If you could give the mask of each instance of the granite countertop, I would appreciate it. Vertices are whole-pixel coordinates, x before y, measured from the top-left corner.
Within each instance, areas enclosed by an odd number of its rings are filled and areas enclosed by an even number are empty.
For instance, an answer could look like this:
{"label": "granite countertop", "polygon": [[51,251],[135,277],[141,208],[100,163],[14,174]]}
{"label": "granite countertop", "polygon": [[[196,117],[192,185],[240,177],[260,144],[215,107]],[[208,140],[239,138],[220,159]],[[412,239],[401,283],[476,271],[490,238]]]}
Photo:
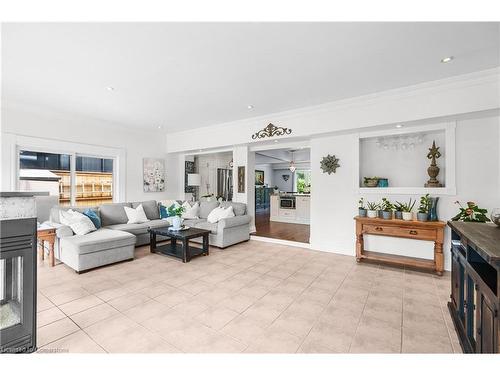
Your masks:
{"label": "granite countertop", "polygon": [[11,192],[0,192],[0,197],[5,198],[20,197],[24,197],[43,196],[48,196],[50,192],[29,192],[17,191],[13,191]]}

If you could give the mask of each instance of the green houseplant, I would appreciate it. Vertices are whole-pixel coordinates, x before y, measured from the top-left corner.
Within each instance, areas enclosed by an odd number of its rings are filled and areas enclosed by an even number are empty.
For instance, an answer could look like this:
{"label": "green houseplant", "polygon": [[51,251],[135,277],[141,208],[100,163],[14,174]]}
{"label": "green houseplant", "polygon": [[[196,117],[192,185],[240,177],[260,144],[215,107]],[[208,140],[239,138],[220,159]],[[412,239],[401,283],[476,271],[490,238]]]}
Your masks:
{"label": "green houseplant", "polygon": [[185,209],[184,207],[180,206],[175,207],[173,204],[172,206],[168,208],[168,211],[169,217],[172,217],[171,221],[172,223],[173,230],[178,230],[181,228],[182,220],[181,215],[182,217],[182,213],[184,213]]}
{"label": "green houseplant", "polygon": [[382,214],[382,218],[387,220],[392,219],[392,215],[394,207],[394,205],[386,198],[382,198],[381,206]]}
{"label": "green houseplant", "polygon": [[364,205],[364,198],[360,198],[358,202],[358,206],[359,216],[362,217],[366,217],[367,215],[367,210]]}
{"label": "green houseplant", "polygon": [[379,207],[378,203],[374,202],[367,202],[367,216],[370,218],[376,218],[377,216],[377,211]]}
{"label": "green houseplant", "polygon": [[398,203],[400,206],[402,213],[402,219],[406,221],[411,221],[412,219],[412,211],[416,202],[415,200],[412,200],[411,197],[407,203],[402,203],[398,202]]}
{"label": "green houseplant", "polygon": [[396,201],[396,203],[394,203],[394,218],[400,220],[402,220],[402,216],[404,203],[403,203]]}
{"label": "green houseplant", "polygon": [[485,223],[491,220],[486,216],[487,210],[478,207],[476,203],[471,201],[467,202],[467,206],[466,208],[461,205],[459,201],[454,202],[460,206],[458,214],[454,216],[451,220],[453,221],[476,222]]}
{"label": "green houseplant", "polygon": [[429,194],[424,195],[426,196],[421,196],[420,201],[420,203],[417,214],[417,220],[423,222],[428,220],[428,216],[429,210],[431,203],[430,199]]}

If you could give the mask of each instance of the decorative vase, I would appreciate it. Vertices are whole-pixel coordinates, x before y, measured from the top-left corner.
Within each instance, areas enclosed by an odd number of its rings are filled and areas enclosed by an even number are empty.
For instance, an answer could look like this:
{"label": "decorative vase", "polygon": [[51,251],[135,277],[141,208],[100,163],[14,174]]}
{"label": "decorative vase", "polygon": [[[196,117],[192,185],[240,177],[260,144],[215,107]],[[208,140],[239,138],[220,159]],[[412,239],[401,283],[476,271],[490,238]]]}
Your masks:
{"label": "decorative vase", "polygon": [[367,217],[370,218],[376,218],[377,216],[377,211],[375,210],[367,210]]}
{"label": "decorative vase", "polygon": [[395,219],[402,220],[403,218],[403,212],[401,211],[395,211]]}
{"label": "decorative vase", "polygon": [[388,220],[392,219],[392,211],[382,211],[382,218],[386,220]]}
{"label": "decorative vase", "polygon": [[383,217],[383,211],[382,210],[378,210],[377,212],[377,216],[382,219]]}
{"label": "decorative vase", "polygon": [[437,210],[437,206],[439,198],[440,197],[432,197],[434,198],[429,198],[430,202],[430,206],[429,210],[428,219],[430,221],[438,221]]}
{"label": "decorative vase", "polygon": [[387,187],[389,186],[388,179],[386,178],[381,178],[378,180],[377,187]]}
{"label": "decorative vase", "polygon": [[362,217],[366,217],[367,215],[367,210],[363,208],[359,208],[359,216]]}
{"label": "decorative vase", "polygon": [[172,218],[172,226],[174,230],[177,230],[181,228],[181,226],[182,220],[180,216],[175,216],[173,217]]}
{"label": "decorative vase", "polygon": [[499,228],[500,226],[500,208],[494,208],[492,212],[490,217],[492,222],[498,226]]}
{"label": "decorative vase", "polygon": [[402,219],[406,221],[411,221],[412,219],[412,212],[402,212]]}
{"label": "decorative vase", "polygon": [[418,212],[417,215],[417,220],[422,222],[426,222],[428,219],[428,213],[424,213]]}

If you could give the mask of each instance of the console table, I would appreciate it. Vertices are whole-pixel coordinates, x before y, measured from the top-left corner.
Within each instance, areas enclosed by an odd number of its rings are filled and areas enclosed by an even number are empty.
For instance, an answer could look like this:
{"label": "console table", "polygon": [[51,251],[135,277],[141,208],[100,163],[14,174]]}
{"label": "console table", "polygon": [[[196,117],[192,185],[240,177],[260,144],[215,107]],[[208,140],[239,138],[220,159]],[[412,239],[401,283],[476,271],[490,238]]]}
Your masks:
{"label": "console table", "polygon": [[[355,216],[356,226],[356,257],[357,263],[365,259],[403,266],[409,266],[434,271],[441,277],[444,268],[443,253],[444,228],[447,223],[440,221],[428,222],[395,220],[397,219],[388,220],[377,218],[370,218]],[[364,234],[421,240],[434,241],[434,260],[388,254],[364,250]]]}
{"label": "console table", "polygon": [[464,352],[469,353],[500,353],[500,320],[499,316],[500,306],[500,229],[492,224],[481,223],[449,222],[452,232],[451,244],[452,264],[450,301],[448,306]]}

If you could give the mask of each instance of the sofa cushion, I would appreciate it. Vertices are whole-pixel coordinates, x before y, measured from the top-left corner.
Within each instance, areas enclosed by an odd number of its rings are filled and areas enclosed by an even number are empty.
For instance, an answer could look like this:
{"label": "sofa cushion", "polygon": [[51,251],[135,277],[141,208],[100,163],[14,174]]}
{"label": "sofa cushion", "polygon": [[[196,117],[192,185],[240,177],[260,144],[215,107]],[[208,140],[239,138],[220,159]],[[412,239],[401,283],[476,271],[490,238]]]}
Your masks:
{"label": "sofa cushion", "polygon": [[91,210],[93,209],[88,208],[82,213],[85,215],[91,220],[96,228],[97,229],[99,229],[101,226],[101,221],[100,216],[99,216],[97,211]]}
{"label": "sofa cushion", "polygon": [[221,207],[225,208],[230,206],[233,207],[233,211],[235,215],[236,216],[240,216],[245,215],[246,211],[246,204],[244,203],[228,201],[225,201],[221,203]]}
{"label": "sofa cushion", "polygon": [[206,219],[212,210],[213,210],[220,205],[218,201],[209,201],[211,202],[205,201],[201,201],[200,204],[199,213],[198,215],[200,219]]}
{"label": "sofa cushion", "polygon": [[82,213],[87,210],[92,210],[98,214],[99,216],[99,207],[89,207],[67,206],[55,206],[50,209],[50,214],[49,221],[52,222],[57,223],[61,223],[60,218],[60,212],[63,211],[67,212],[65,211],[71,210]]}
{"label": "sofa cushion", "polygon": [[200,222],[194,225],[195,228],[203,229],[208,230],[213,234],[217,234],[217,223],[210,223],[206,221],[202,222]]}
{"label": "sofa cushion", "polygon": [[207,221],[206,219],[187,219],[183,221],[183,225],[190,226],[188,227],[193,227],[197,225],[195,224],[202,223],[203,223]]}
{"label": "sofa cushion", "polygon": [[123,224],[127,223],[128,219],[123,206],[131,207],[131,203],[114,203],[112,204],[104,204],[100,206],[99,211],[101,218],[101,223],[103,227],[116,224]]}
{"label": "sofa cushion", "polygon": [[148,227],[149,222],[145,223],[135,224],[115,224],[107,226],[106,225],[106,229],[109,229],[123,231],[136,235],[140,235],[148,233],[149,225]]}
{"label": "sofa cushion", "polygon": [[87,254],[120,247],[135,245],[136,237],[132,234],[126,232],[102,228],[100,229],[85,235],[60,238],[61,250],[63,252],[69,248],[81,255],[82,254]]}
{"label": "sofa cushion", "polygon": [[133,202],[132,204],[132,208],[136,208],[141,204],[142,204],[144,211],[146,215],[147,219],[151,220],[160,219],[160,215],[158,205],[156,201],[154,200],[148,200],[150,201],[137,202]]}
{"label": "sofa cushion", "polygon": [[155,228],[153,229],[159,228],[166,227],[164,228],[171,226],[171,223],[166,219],[155,219],[157,220],[152,220],[146,223],[149,227],[150,228]]}

